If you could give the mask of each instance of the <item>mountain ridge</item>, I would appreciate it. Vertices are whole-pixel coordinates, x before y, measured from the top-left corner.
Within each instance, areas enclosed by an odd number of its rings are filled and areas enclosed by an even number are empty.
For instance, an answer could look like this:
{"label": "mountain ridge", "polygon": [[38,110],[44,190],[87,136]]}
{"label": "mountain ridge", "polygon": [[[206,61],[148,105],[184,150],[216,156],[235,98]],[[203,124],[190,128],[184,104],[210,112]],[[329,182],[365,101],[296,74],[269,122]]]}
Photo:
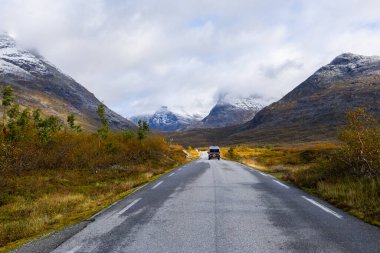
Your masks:
{"label": "mountain ridge", "polygon": [[192,114],[182,110],[181,111],[170,109],[166,106],[161,106],[155,113],[132,116],[131,120],[136,123],[141,119],[147,121],[152,129],[164,131],[185,131],[198,128],[215,128],[236,125],[242,122],[246,122],[253,118],[257,111],[263,106],[257,102],[258,97],[255,96],[241,97],[224,94],[210,110],[209,114],[204,117],[198,114]]}
{"label": "mountain ridge", "polygon": [[[3,32],[0,36],[0,82],[2,86],[7,85],[11,85],[15,90],[17,100],[21,105],[33,108],[39,108],[43,109],[44,113],[56,115],[65,121],[66,114],[71,113],[76,114],[80,123],[84,125],[85,129],[96,129],[100,124],[96,111],[97,107],[101,102],[90,92],[71,77],[64,73],[40,55],[34,52],[18,47],[16,41]],[[106,107],[106,114],[109,120],[111,128],[118,129],[135,128],[134,124]]]}
{"label": "mountain ridge", "polygon": [[220,143],[226,145],[245,143],[286,143],[320,141],[336,141],[339,129],[344,126],[346,113],[360,107],[364,108],[380,120],[380,56],[367,56],[345,53],[336,57],[329,63],[323,66],[279,100],[265,107],[256,114],[253,119],[246,123],[230,127],[215,129],[200,129],[194,130],[190,133],[183,133],[173,134],[169,137],[184,145],[203,146],[209,143]]}
{"label": "mountain ridge", "polygon": [[[376,56],[366,56],[349,53],[345,53],[336,57],[328,64],[321,67],[317,71],[278,101],[264,108],[250,121],[241,127],[236,133],[229,137],[229,141],[235,138],[248,138],[254,140],[276,140],[297,138],[301,140],[315,140],[327,138],[332,139],[336,138],[338,129],[343,126],[345,122],[345,116],[347,112],[359,107],[363,107],[380,119],[380,74],[380,57]],[[284,133],[284,129],[288,129],[288,134]]]}

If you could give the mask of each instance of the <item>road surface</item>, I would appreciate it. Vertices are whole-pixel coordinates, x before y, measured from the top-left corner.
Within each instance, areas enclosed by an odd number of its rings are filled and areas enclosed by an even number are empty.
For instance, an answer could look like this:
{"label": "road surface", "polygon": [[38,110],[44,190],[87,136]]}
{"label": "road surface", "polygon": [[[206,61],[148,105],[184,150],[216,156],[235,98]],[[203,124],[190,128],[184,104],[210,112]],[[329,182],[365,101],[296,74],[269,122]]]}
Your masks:
{"label": "road surface", "polygon": [[204,153],[200,159],[178,168],[146,186],[97,215],[92,222],[53,251],[54,253],[69,252],[140,252],[144,253],[155,252],[202,252],[303,252],[354,252],[380,252],[380,229],[365,223],[300,190],[270,176],[237,163],[223,160],[207,160]]}

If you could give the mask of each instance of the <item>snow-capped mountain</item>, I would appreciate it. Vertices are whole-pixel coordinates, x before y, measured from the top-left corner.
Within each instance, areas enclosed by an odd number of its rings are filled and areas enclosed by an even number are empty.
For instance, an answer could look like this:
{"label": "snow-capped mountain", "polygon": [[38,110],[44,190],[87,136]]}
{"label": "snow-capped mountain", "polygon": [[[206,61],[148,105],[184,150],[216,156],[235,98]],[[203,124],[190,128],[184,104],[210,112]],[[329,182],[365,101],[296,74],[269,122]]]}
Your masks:
{"label": "snow-capped mountain", "polygon": [[254,140],[265,139],[278,140],[280,135],[282,139],[295,141],[295,139],[303,141],[308,140],[320,140],[324,138],[336,138],[337,130],[345,124],[346,120],[346,113],[357,108],[365,108],[380,120],[380,57],[376,56],[366,56],[349,53],[345,53],[336,57],[328,64],[322,67],[277,102],[273,103],[262,110],[249,122],[241,129],[251,132],[242,132],[243,137],[249,136]]}
{"label": "snow-capped mountain", "polygon": [[213,128],[231,126],[245,123],[252,119],[257,112],[263,107],[260,98],[256,96],[242,97],[237,97],[229,95],[222,95],[218,100],[215,106],[214,106],[206,117],[200,114],[192,114],[188,112],[181,107],[175,107],[169,109],[167,106],[163,106],[152,115],[139,115],[131,117],[131,120],[136,123],[141,119],[147,121],[149,124],[151,129],[166,131],[188,130],[198,128]]}
{"label": "snow-capped mountain", "polygon": [[196,121],[201,121],[205,116],[205,114],[199,113],[195,113],[187,111],[184,107],[180,106],[174,106],[170,108],[171,111],[178,116],[179,116],[184,119],[191,122]]}
{"label": "snow-capped mountain", "polygon": [[163,131],[173,131],[180,130],[184,129],[189,126],[195,124],[199,121],[200,116],[196,114],[194,115],[190,114],[186,112],[182,109],[180,111],[176,110],[176,112],[169,110],[167,106],[163,106],[157,110],[153,115],[139,115],[131,117],[131,120],[136,123],[141,119],[147,121],[151,129]]}
{"label": "snow-capped mountain", "polygon": [[241,124],[248,122],[250,120],[252,120],[256,113],[262,109],[263,107],[261,99],[257,96],[252,95],[247,97],[235,96],[228,95],[224,95],[219,98],[216,104],[211,110],[207,117],[202,120],[204,127],[223,127]]}
{"label": "snow-capped mountain", "polygon": [[[95,96],[69,76],[63,73],[40,55],[35,52],[18,47],[14,39],[4,33],[0,33],[0,86],[7,84],[14,88],[18,102],[22,105],[33,108],[40,108],[44,113],[55,115],[65,120],[68,113],[75,113],[83,126],[88,129],[95,129],[99,123],[98,117],[96,111],[97,107],[100,102]],[[111,110],[107,108],[106,113],[109,119],[111,128],[120,129],[134,127],[134,124]]]}

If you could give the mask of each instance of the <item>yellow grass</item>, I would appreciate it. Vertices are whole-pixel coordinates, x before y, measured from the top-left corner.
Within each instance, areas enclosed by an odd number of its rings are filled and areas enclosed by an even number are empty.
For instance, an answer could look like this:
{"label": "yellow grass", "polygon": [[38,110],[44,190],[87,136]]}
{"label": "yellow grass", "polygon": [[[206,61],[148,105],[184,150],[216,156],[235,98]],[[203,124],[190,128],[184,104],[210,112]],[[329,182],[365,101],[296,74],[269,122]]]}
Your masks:
{"label": "yellow grass", "polygon": [[[3,148],[0,152],[0,168],[2,175],[0,179],[0,253],[10,250],[31,239],[87,218],[118,199],[128,194],[135,188],[152,180],[175,167],[188,162],[181,146],[170,145],[162,138],[154,137],[143,140],[125,140],[121,134],[110,134],[106,141],[99,142],[98,137],[87,133],[77,134],[63,132],[56,136],[53,143],[46,146],[33,143],[34,139],[16,145],[3,143]],[[193,150],[189,151],[195,154]]]}
{"label": "yellow grass", "polygon": [[[31,239],[46,233],[80,221],[89,217],[118,199],[127,195],[135,188],[150,181],[171,170],[173,168],[163,168],[155,173],[149,172],[130,174],[117,169],[102,170],[95,173],[85,170],[78,170],[66,171],[60,170],[36,171],[7,180],[6,184],[9,188],[13,188],[16,192],[8,199],[8,204],[0,206],[0,241],[1,245],[0,252],[4,252],[14,248]],[[181,164],[187,161],[182,160]]]}

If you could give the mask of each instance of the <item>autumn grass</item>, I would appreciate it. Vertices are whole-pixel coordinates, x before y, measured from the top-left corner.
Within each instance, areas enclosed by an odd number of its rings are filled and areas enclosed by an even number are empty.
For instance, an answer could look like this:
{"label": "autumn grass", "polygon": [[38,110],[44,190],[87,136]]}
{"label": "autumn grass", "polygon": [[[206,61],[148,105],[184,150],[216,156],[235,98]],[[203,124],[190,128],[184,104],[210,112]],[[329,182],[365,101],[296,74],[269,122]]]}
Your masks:
{"label": "autumn grass", "polygon": [[192,159],[196,159],[200,157],[200,151],[197,149],[193,148],[190,146],[188,146],[185,151],[189,154],[190,154],[190,155]]}
{"label": "autumn grass", "polygon": [[365,221],[375,225],[380,226],[380,179],[361,179],[345,178],[333,183],[329,182],[320,182],[317,187],[318,191],[318,195],[340,208],[347,211]]}
{"label": "autumn grass", "polygon": [[380,226],[380,178],[359,177],[346,175],[342,176],[336,175],[322,168],[326,158],[333,153],[340,147],[334,143],[321,143],[303,144],[298,145],[284,145],[275,147],[269,146],[263,147],[259,147],[243,145],[234,147],[222,148],[222,156],[228,159],[238,161],[256,169],[269,173],[281,179],[292,183],[308,192],[317,196],[369,223]]}
{"label": "autumn grass", "polygon": [[[186,156],[181,146],[169,145],[164,138],[154,136],[141,140],[124,136],[124,133],[110,133],[106,139],[99,139],[97,135],[90,133],[74,133],[65,131],[56,134],[50,144],[39,144],[33,136],[19,143],[13,143],[4,141],[0,142],[0,168],[1,172],[0,183],[0,252],[11,250],[32,239],[71,224],[76,223],[91,216],[106,206],[130,193],[134,189],[152,180],[174,168],[189,161]],[[187,151],[193,153],[195,158],[196,151],[191,149]]]}
{"label": "autumn grass", "polygon": [[86,170],[73,170],[69,171],[63,170],[34,171],[20,176],[8,177],[1,183],[6,185],[8,189],[8,194],[3,194],[2,198],[7,198],[7,204],[0,207],[0,241],[1,245],[0,252],[5,252],[16,247],[29,240],[44,234],[78,222],[91,216],[95,213],[117,200],[127,195],[135,188],[155,179],[163,173],[170,171],[171,168],[163,168],[160,170],[137,173],[126,173],[125,171],[115,168],[116,169],[102,170],[96,173]]}

